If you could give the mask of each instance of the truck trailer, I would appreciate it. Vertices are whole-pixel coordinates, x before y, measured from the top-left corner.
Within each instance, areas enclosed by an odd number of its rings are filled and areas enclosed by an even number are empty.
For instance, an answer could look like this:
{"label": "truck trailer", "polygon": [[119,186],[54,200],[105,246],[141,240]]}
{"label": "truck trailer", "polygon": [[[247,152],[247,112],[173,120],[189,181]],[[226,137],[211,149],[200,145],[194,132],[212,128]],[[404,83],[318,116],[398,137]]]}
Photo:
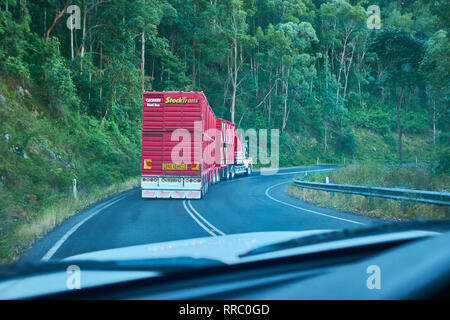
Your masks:
{"label": "truck trailer", "polygon": [[202,199],[207,192],[210,186],[222,180],[233,179],[236,174],[251,174],[252,170],[251,159],[246,158],[246,148],[237,136],[234,124],[226,120],[216,118],[203,92],[164,92],[146,92],[143,95],[141,186],[143,198],[159,198]]}

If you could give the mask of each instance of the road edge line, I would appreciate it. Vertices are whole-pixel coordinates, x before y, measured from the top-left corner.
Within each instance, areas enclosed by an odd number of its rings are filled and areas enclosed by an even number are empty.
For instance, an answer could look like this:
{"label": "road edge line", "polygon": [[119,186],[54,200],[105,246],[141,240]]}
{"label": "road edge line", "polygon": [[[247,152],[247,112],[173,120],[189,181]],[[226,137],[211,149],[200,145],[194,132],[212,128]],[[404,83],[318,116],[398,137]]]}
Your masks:
{"label": "road edge line", "polygon": [[124,195],[117,199],[112,201],[103,206],[99,209],[92,213],[87,217],[82,220],[75,225],[62,236],[46,253],[40,260],[45,262],[49,260],[72,234],[87,221],[91,218],[96,215],[101,211],[126,197],[126,195]]}
{"label": "road edge line", "polygon": [[290,183],[293,181],[287,181],[270,186],[265,190],[265,194],[269,199],[294,208],[315,214],[339,220],[361,225],[367,225],[364,223],[355,221],[326,214],[322,213],[312,210],[304,208],[299,207],[294,205],[277,199],[270,195],[269,192],[271,189],[277,186],[284,184]]}

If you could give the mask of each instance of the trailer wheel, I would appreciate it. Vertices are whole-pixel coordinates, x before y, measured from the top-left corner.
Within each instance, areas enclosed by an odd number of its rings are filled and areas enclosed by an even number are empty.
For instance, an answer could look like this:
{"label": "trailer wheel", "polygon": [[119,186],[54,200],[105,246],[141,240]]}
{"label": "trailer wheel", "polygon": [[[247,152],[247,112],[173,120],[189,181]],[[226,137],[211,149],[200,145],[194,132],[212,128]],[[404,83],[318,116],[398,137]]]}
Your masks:
{"label": "trailer wheel", "polygon": [[219,168],[216,172],[216,183],[220,182],[221,178],[221,176],[219,172]]}
{"label": "trailer wheel", "polygon": [[229,180],[230,178],[230,167],[227,167],[226,170],[226,180]]}
{"label": "trailer wheel", "polygon": [[235,175],[235,171],[233,166],[231,169],[231,179],[234,179]]}
{"label": "trailer wheel", "polygon": [[202,182],[201,189],[200,199],[203,199],[205,195],[204,184],[205,186],[203,176],[201,179]]}

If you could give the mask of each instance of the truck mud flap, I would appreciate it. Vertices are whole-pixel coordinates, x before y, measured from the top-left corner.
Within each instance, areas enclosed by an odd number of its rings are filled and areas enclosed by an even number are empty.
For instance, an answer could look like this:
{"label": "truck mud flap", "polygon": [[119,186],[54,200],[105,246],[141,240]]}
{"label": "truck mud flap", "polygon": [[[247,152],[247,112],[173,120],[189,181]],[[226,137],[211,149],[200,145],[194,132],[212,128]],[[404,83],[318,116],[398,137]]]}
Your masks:
{"label": "truck mud flap", "polygon": [[142,190],[142,198],[156,198],[156,191],[152,190]]}
{"label": "truck mud flap", "polygon": [[162,198],[183,199],[200,199],[201,197],[201,191],[193,190],[184,191],[182,190],[142,190],[142,198]]}
{"label": "truck mud flap", "polygon": [[187,191],[186,194],[186,198],[189,199],[200,199],[201,197],[201,191]]}

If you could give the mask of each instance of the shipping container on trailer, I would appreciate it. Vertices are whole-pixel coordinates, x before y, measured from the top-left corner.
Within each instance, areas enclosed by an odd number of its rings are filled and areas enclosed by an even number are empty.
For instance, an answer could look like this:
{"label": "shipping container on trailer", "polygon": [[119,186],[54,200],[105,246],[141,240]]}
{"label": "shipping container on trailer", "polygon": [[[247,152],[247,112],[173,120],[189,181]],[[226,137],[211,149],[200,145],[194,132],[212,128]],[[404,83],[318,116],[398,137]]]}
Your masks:
{"label": "shipping container on trailer", "polygon": [[211,133],[216,129],[216,118],[203,92],[143,92],[143,104],[141,181],[142,197],[147,198],[201,198],[206,192],[212,180],[216,165],[214,149],[210,145],[216,143]]}
{"label": "shipping container on trailer", "polygon": [[216,151],[218,154],[218,159],[216,163],[216,167],[217,169],[216,173],[219,180],[228,179],[231,172],[230,171],[235,161],[234,154],[234,138],[236,133],[235,130],[235,124],[224,119],[218,118],[216,122],[216,127],[218,131],[219,137],[219,143],[217,146]]}
{"label": "shipping container on trailer", "polygon": [[141,183],[142,197],[147,198],[178,198],[199,199],[203,197],[208,190],[209,186],[223,179],[232,179],[237,174],[250,174],[252,169],[251,159],[246,159],[246,148],[240,141],[236,134],[235,124],[223,119],[217,119],[203,92],[163,92],[143,92],[143,101]]}

